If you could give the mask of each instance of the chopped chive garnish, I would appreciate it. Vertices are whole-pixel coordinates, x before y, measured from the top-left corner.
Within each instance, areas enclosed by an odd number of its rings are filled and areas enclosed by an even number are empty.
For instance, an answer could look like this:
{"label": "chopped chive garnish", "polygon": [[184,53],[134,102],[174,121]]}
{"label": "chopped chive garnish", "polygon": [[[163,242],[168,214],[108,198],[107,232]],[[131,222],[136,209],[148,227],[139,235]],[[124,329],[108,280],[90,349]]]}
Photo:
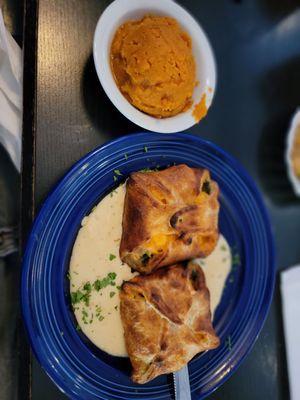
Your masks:
{"label": "chopped chive garnish", "polygon": [[117,257],[113,254],[110,254],[109,257],[110,262],[111,261],[115,259]]}
{"label": "chopped chive garnish", "polygon": [[146,146],[144,146],[144,151],[147,152],[148,152],[148,147]]}
{"label": "chopped chive garnish", "polygon": [[78,289],[77,291],[73,292],[71,292],[71,301],[72,305],[82,302],[84,302],[86,306],[89,306],[89,302],[91,294],[92,286],[89,281],[86,283],[85,283],[82,290]]}
{"label": "chopped chive garnish", "polygon": [[241,262],[240,257],[238,253],[237,253],[233,255],[232,258],[232,265],[240,265]]}
{"label": "chopped chive garnish", "polygon": [[120,176],[122,176],[122,174],[119,169],[115,169],[114,171],[115,175]]}
{"label": "chopped chive garnish", "polygon": [[[82,302],[87,307],[89,306],[92,289],[96,290],[98,293],[102,289],[108,286],[115,286],[116,284],[115,280],[117,275],[115,272],[109,272],[107,276],[102,279],[97,279],[94,283],[86,282],[83,287],[78,289],[77,291],[71,292],[71,302],[73,310],[78,310],[79,308],[74,305]],[[88,313],[83,307],[82,312],[82,320],[84,324],[92,323],[93,319],[93,314],[89,317]],[[101,314],[100,316],[101,308],[98,307],[96,316],[101,322],[104,318]],[[113,297],[117,292],[110,292],[110,297]],[[99,294],[102,295],[102,293]]]}
{"label": "chopped chive garnish", "polygon": [[88,319],[88,314],[86,310],[84,309],[82,309],[82,322],[83,320],[84,324],[88,324],[87,317]]}
{"label": "chopped chive garnish", "polygon": [[94,316],[92,312],[91,317],[89,323],[91,324],[93,321],[93,316]]}
{"label": "chopped chive garnish", "polygon": [[91,292],[92,288],[92,286],[90,282],[87,282],[83,287],[84,290],[88,292]]}
{"label": "chopped chive garnish", "polygon": [[96,315],[97,317],[99,313],[100,314],[102,309],[101,308],[100,306],[96,306]]}
{"label": "chopped chive garnish", "polygon": [[96,318],[100,321],[101,321],[105,318],[104,317],[101,313],[102,313],[102,310],[100,306],[97,306],[96,309]]}
{"label": "chopped chive garnish", "polygon": [[72,292],[71,295],[71,300],[72,304],[76,304],[79,303],[84,296],[84,293],[82,291],[78,290],[76,292]]}
{"label": "chopped chive garnish", "polygon": [[125,152],[124,157],[126,161],[128,158],[128,156]]}
{"label": "chopped chive garnish", "polygon": [[99,290],[104,288],[108,286],[109,285],[114,286],[115,284],[114,279],[115,281],[116,275],[116,273],[112,272],[111,273],[107,273],[109,274],[104,278],[101,280],[97,279],[94,283],[93,286],[96,291],[100,291]]}
{"label": "chopped chive garnish", "polygon": [[115,279],[117,275],[115,272],[112,272],[108,273],[109,280],[110,279]]}

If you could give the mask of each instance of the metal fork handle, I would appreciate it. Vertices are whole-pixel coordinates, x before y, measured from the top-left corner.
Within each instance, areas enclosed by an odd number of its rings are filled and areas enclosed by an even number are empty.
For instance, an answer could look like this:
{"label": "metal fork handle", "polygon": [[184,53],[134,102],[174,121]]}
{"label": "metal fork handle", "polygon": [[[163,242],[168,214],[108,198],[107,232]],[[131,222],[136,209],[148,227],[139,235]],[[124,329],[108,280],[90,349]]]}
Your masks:
{"label": "metal fork handle", "polygon": [[173,375],[174,379],[175,397],[176,400],[191,400],[191,394],[189,376],[188,367],[186,366],[179,371],[174,373]]}

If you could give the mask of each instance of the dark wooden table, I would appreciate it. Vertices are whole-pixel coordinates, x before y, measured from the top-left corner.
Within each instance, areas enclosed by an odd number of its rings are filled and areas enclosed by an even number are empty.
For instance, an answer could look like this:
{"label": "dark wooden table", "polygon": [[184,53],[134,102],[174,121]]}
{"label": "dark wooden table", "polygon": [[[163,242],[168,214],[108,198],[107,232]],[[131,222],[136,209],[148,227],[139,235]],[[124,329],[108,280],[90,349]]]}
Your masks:
{"label": "dark wooden table", "polygon": [[[214,103],[206,119],[189,131],[216,143],[232,154],[245,166],[256,182],[262,192],[272,220],[277,248],[277,266],[279,270],[300,261],[300,202],[293,195],[287,180],[283,159],[285,134],[293,111],[300,105],[300,15],[299,2],[270,0],[215,0],[208,1],[184,0],[180,1],[199,21],[208,34],[215,52],[218,69],[218,85]],[[23,238],[25,243],[31,220],[38,210],[50,189],[72,164],[87,152],[108,140],[129,132],[136,132],[142,130],[128,121],[116,110],[104,93],[97,79],[92,58],[92,39],[97,19],[110,1],[100,0],[39,0],[38,8],[35,0],[27,0],[25,34],[24,117],[23,202]],[[212,395],[211,399],[234,399],[238,400],[279,399],[286,400],[289,396],[281,315],[280,293],[277,284],[271,309],[264,327],[251,353],[234,376]],[[33,400],[61,399],[65,398],[44,373],[33,357],[30,372],[27,365],[23,365],[24,393],[29,370],[31,381],[30,393]],[[23,350],[26,358],[26,345]]]}

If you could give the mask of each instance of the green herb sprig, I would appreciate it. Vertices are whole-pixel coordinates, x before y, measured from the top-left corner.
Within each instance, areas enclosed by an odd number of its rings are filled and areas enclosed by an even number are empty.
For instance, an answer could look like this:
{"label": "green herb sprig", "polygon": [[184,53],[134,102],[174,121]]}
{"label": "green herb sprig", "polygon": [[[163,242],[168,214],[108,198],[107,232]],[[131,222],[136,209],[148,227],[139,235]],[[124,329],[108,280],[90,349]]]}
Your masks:
{"label": "green herb sprig", "polygon": [[94,283],[93,286],[96,291],[98,291],[110,285],[113,286],[115,286],[116,273],[112,272],[107,274],[107,276],[101,280],[97,279]]}
{"label": "green herb sprig", "polygon": [[74,305],[83,302],[88,308],[92,289],[93,289],[97,291],[97,292],[106,287],[110,285],[115,286],[116,285],[115,280],[117,275],[115,272],[111,272],[107,274],[107,276],[102,279],[97,279],[94,283],[86,282],[83,286],[83,287],[78,289],[77,291],[71,292],[71,302],[74,308]]}

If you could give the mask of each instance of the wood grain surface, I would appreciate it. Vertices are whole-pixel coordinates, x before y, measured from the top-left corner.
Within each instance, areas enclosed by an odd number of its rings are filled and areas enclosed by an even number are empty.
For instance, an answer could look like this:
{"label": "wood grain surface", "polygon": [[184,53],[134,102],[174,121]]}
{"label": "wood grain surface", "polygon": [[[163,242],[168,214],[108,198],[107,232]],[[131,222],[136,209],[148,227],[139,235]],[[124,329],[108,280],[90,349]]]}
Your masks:
{"label": "wood grain surface", "polygon": [[[300,250],[297,240],[300,230],[300,203],[293,195],[286,177],[283,155],[285,135],[292,112],[300,105],[300,16],[296,1],[282,2],[267,0],[219,0],[203,1],[183,0],[179,2],[189,10],[202,25],[206,31],[214,49],[218,68],[218,85],[213,105],[206,119],[189,131],[216,143],[234,155],[248,170],[261,190],[271,216],[276,241],[278,270],[300,261]],[[104,93],[97,79],[92,58],[92,43],[95,26],[100,15],[110,1],[96,0],[39,0],[37,53],[36,96],[32,98],[25,98],[25,111],[36,99],[36,109],[32,133],[35,144],[35,160],[25,153],[24,155],[34,167],[33,181],[35,206],[39,207],[50,189],[81,156],[110,139],[129,132],[136,132],[142,130],[128,121],[116,110]],[[256,400],[265,399],[285,399],[289,397],[281,316],[281,308],[279,290],[277,284],[274,300],[264,327],[251,353],[233,377],[212,395],[212,399]],[[32,377],[32,400],[65,398],[34,361]],[[30,191],[24,188],[24,207],[30,203]]]}

